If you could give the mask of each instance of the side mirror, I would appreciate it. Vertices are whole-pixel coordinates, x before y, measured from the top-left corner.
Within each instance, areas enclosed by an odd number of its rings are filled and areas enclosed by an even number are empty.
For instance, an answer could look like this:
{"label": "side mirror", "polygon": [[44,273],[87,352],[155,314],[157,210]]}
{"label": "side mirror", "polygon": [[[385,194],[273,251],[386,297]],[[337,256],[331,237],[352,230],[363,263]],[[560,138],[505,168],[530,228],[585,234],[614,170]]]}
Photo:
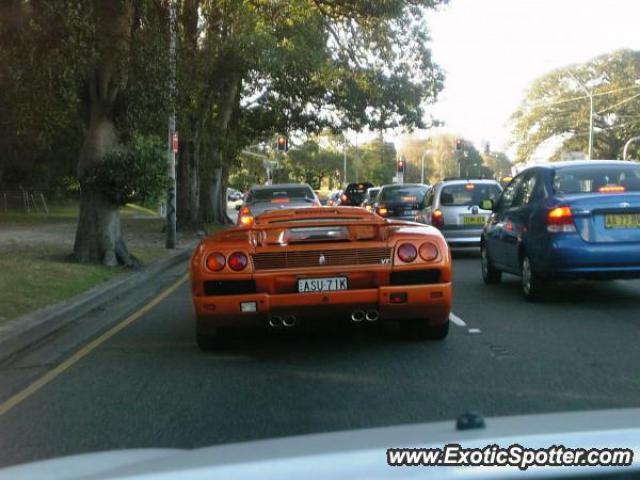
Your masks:
{"label": "side mirror", "polygon": [[240,211],[242,206],[242,205],[239,204],[235,206],[235,210],[238,211]]}
{"label": "side mirror", "polygon": [[484,210],[494,211],[494,204],[493,200],[489,199],[488,200],[484,200],[480,203],[479,207]]}

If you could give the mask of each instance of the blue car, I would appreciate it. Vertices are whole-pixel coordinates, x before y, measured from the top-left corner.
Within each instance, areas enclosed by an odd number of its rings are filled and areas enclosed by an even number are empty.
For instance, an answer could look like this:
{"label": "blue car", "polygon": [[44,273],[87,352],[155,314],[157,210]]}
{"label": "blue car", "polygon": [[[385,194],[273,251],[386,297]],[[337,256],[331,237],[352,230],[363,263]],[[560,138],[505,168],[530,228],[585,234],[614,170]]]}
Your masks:
{"label": "blue car", "polygon": [[528,168],[513,179],[496,202],[485,200],[481,206],[493,211],[481,235],[481,259],[483,281],[488,284],[500,283],[503,271],[520,276],[523,294],[528,301],[537,300],[551,279],[597,279],[604,280],[640,278],[640,164],[626,161],[575,161],[545,164]]}

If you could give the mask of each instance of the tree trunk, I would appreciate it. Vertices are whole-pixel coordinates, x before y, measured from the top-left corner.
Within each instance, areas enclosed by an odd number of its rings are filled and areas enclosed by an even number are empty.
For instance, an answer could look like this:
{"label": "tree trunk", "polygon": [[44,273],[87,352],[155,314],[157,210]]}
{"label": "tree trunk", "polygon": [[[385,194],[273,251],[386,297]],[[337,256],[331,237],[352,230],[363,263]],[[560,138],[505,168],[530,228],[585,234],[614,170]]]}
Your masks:
{"label": "tree trunk", "polygon": [[97,58],[94,71],[89,81],[89,123],[83,146],[80,152],[78,164],[78,176],[81,182],[80,214],[77,228],[73,255],[76,260],[82,263],[98,263],[110,266],[121,265],[136,266],[140,263],[129,253],[121,229],[119,211],[119,206],[114,204],[101,192],[94,189],[85,179],[92,166],[101,162],[108,153],[121,148],[114,122],[114,106],[119,92],[126,80],[126,59],[130,45],[133,9],[128,1],[97,0],[95,4],[96,26]]}
{"label": "tree trunk", "polygon": [[219,105],[219,112],[215,120],[212,135],[212,144],[209,158],[201,174],[201,209],[200,216],[203,223],[228,224],[232,222],[226,212],[227,203],[226,190],[228,174],[227,169],[229,162],[225,162],[222,146],[222,140],[226,134],[234,109],[239,108],[240,92],[242,77],[239,72],[234,72],[223,84]]}
{"label": "tree trunk", "polygon": [[179,147],[178,178],[178,197],[177,212],[178,224],[180,228],[188,228],[197,227],[199,222],[200,194],[199,163],[199,143],[190,140],[181,143]]}
{"label": "tree trunk", "polygon": [[227,204],[226,197],[226,182],[224,181],[223,168],[221,158],[221,153],[219,149],[213,148],[211,155],[209,173],[202,176],[201,187],[201,194],[200,211],[202,223],[225,224],[232,223],[226,213],[226,208]]}

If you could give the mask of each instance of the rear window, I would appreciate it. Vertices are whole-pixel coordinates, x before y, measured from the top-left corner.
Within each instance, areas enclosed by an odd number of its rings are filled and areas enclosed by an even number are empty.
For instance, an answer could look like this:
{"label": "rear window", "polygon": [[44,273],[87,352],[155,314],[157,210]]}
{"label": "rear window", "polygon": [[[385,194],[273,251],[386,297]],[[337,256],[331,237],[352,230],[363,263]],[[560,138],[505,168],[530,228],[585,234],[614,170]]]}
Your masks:
{"label": "rear window", "polygon": [[492,199],[495,203],[501,192],[500,186],[496,184],[481,184],[468,183],[464,184],[444,185],[440,194],[440,204],[443,206],[465,206],[478,205],[484,200]]}
{"label": "rear window", "polygon": [[287,187],[285,188],[262,189],[250,191],[247,200],[248,203],[263,202],[283,202],[285,203],[293,199],[298,200],[302,200],[306,199],[310,200],[314,200],[314,194],[310,188],[302,187]]}
{"label": "rear window", "polygon": [[427,188],[414,186],[412,187],[397,187],[385,188],[380,192],[380,201],[392,202],[411,203],[420,203],[423,201]]}
{"label": "rear window", "polygon": [[373,186],[371,183],[360,183],[356,184],[349,184],[347,187],[346,192],[347,194],[360,193],[364,193],[370,188]]}
{"label": "rear window", "polygon": [[588,165],[572,167],[562,168],[555,171],[553,181],[554,192],[558,194],[593,193],[605,193],[631,191],[635,192],[640,191],[640,165]]}

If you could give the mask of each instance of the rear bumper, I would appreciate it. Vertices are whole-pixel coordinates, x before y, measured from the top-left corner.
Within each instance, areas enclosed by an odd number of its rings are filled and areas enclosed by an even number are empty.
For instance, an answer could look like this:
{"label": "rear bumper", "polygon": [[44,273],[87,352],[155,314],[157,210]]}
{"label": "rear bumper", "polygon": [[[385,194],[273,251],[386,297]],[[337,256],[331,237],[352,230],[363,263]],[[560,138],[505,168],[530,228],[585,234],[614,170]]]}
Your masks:
{"label": "rear bumper", "polygon": [[599,244],[586,242],[577,236],[573,235],[552,237],[546,245],[540,244],[536,255],[538,260],[536,269],[543,275],[559,278],[623,279],[640,278],[640,244],[636,242],[604,243]]}
{"label": "rear bumper", "polygon": [[447,242],[451,247],[460,246],[479,246],[481,242],[482,229],[447,229],[445,226],[441,231]]}
{"label": "rear bumper", "polygon": [[[381,320],[399,320],[421,318],[428,319],[431,325],[439,325],[447,322],[451,308],[452,296],[452,283],[440,283],[440,284],[404,286],[389,286],[367,289],[317,293],[271,295],[266,293],[235,295],[193,297],[194,310],[198,320],[198,328],[226,326],[256,326],[265,324],[271,315],[295,315],[299,321],[327,322],[343,318],[347,321],[354,310],[378,310]],[[257,310],[255,313],[241,313],[241,303],[255,302]],[[406,303],[391,303],[392,293],[406,293]]]}

